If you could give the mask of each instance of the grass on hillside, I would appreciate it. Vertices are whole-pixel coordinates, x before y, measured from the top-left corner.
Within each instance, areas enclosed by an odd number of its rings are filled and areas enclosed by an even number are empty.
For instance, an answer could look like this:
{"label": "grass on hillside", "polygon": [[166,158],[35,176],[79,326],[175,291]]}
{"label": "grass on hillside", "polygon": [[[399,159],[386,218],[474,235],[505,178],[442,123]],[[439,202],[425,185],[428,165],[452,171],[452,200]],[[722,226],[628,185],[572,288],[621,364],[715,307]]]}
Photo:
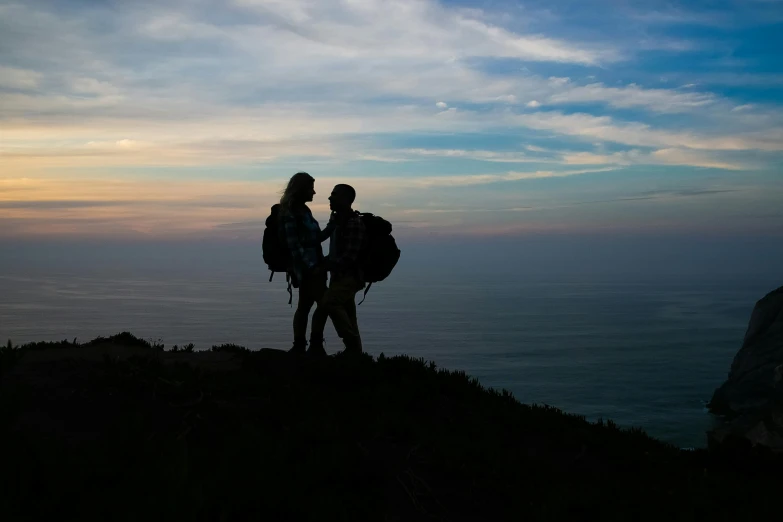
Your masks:
{"label": "grass on hillside", "polygon": [[[211,351],[234,355],[238,364],[233,371],[216,371],[177,361],[176,357],[201,357],[190,348],[177,348],[175,358],[160,359],[165,347],[125,333],[79,345],[74,342],[36,343],[17,348],[9,344],[0,351],[0,432],[3,442],[0,490],[3,520],[69,518],[78,514],[81,520],[484,520],[734,520],[779,513],[780,459],[756,449],[684,452],[636,430],[621,430],[612,421],[593,423],[550,407],[519,404],[508,392],[486,389],[464,373],[438,369],[435,364],[405,357],[306,359],[271,350],[252,352],[235,345],[215,346]],[[24,364],[25,351],[89,345],[136,345],[150,354],[95,362],[66,360]]]}

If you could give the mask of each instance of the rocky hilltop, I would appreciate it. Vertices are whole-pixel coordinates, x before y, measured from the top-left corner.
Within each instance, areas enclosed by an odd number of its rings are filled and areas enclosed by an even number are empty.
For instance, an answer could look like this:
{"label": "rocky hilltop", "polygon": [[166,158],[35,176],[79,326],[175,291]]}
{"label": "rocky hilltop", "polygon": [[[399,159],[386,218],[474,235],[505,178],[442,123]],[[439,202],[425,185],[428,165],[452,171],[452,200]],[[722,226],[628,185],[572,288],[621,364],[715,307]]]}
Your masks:
{"label": "rocky hilltop", "polygon": [[725,442],[728,438],[737,438],[783,452],[783,286],[759,300],[755,305],[742,346],[734,359],[726,382],[716,390],[709,405],[711,412],[723,416],[723,422],[708,435],[712,444]]}
{"label": "rocky hilltop", "polygon": [[683,451],[646,436],[642,431],[620,429],[611,422],[592,423],[549,407],[522,404],[508,393],[488,390],[463,373],[438,370],[435,365],[404,357],[307,359],[274,350],[248,351],[230,344],[199,352],[191,346],[173,352],[124,334],[87,342],[38,343],[19,348],[9,345],[0,351],[0,520],[24,520],[189,520],[438,521],[565,520],[740,520],[778,516],[783,459],[760,447]]}

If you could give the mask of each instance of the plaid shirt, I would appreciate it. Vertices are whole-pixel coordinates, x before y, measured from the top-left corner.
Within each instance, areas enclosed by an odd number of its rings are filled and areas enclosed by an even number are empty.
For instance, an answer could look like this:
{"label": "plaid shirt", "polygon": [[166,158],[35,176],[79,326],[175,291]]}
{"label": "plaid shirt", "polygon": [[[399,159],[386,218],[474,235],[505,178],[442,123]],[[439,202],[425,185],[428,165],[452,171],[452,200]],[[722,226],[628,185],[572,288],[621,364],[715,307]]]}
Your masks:
{"label": "plaid shirt", "polygon": [[366,236],[365,227],[358,213],[352,213],[339,221],[332,230],[330,238],[329,266],[333,277],[337,275],[354,275],[361,281],[362,275],[358,262],[359,255]]}
{"label": "plaid shirt", "polygon": [[292,259],[292,270],[300,282],[305,273],[310,271],[322,262],[324,257],[319,236],[321,232],[319,224],[313,217],[309,207],[303,205],[291,209],[283,214],[281,219],[283,230]]}

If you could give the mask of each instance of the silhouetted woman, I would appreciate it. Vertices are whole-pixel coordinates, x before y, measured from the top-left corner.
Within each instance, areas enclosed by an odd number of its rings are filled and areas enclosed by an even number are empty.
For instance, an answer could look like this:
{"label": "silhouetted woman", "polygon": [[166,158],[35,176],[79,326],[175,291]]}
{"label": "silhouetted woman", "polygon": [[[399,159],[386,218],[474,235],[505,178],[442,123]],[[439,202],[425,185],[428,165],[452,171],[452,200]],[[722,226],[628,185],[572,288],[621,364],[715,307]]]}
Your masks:
{"label": "silhouetted woman", "polygon": [[[290,179],[280,201],[280,215],[281,237],[285,237],[291,255],[292,263],[290,270],[295,287],[298,283],[299,293],[298,301],[293,321],[294,341],[293,347],[289,351],[293,353],[305,353],[307,346],[307,329],[309,312],[314,304],[320,301],[326,290],[327,273],[324,266],[324,258],[321,242],[328,238],[330,233],[329,226],[322,232],[307,203],[313,201],[315,179],[306,172],[299,172]],[[322,339],[311,339],[311,348],[307,352],[314,355],[325,355]]]}

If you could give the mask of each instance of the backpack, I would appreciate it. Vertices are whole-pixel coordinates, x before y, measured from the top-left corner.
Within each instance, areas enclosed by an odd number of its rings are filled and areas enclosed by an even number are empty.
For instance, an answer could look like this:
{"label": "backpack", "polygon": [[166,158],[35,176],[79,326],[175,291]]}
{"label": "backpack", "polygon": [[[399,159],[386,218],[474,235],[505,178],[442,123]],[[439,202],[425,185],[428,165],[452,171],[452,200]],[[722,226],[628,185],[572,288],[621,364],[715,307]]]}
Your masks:
{"label": "backpack", "polygon": [[291,265],[291,257],[285,237],[280,233],[284,231],[280,225],[279,214],[281,204],[276,204],[271,207],[271,212],[265,222],[265,226],[262,243],[263,259],[270,271],[269,283],[272,281],[275,272],[281,272],[286,273],[286,282],[288,283],[289,305],[292,303],[292,292],[291,287],[299,287],[295,277],[292,278],[289,270]]}
{"label": "backpack", "polygon": [[358,213],[365,227],[366,233],[366,239],[361,251],[359,261],[364,277],[365,282],[369,283],[364,292],[364,297],[359,304],[363,303],[369,290],[373,283],[382,281],[388,277],[398,262],[401,253],[392,234],[392,224],[381,217],[368,213]]}

